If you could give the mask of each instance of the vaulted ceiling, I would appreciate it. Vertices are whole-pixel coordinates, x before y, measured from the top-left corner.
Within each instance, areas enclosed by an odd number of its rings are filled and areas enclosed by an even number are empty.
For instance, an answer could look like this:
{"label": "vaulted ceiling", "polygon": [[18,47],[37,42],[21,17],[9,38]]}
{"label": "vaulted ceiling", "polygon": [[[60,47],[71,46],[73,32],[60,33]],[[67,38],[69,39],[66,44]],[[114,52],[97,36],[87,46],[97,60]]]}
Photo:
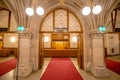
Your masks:
{"label": "vaulted ceiling", "polygon": [[[86,21],[86,22],[82,23],[85,24],[89,24],[85,26],[89,26],[88,29],[94,28],[99,25],[101,25],[97,23],[99,22],[100,23],[101,21],[92,22],[92,17],[93,19],[93,20],[97,18],[95,18],[96,16],[90,15],[91,17],[85,17],[84,19],[83,15],[81,18],[80,12],[83,7],[87,5],[89,5],[90,1],[93,1],[91,0],[62,0],[64,1],[64,5],[62,7],[71,11],[75,13],[76,13],[77,16],[78,14],[80,19],[82,20],[80,21]],[[34,7],[40,6],[44,7],[45,11],[46,9],[46,14],[50,12],[48,11],[54,10],[56,8],[60,8],[60,0],[36,0],[34,1],[38,1],[37,5],[33,4]],[[11,10],[10,6],[12,5],[7,6],[9,5],[4,3],[4,2],[8,2],[11,1],[11,5],[13,1],[13,4],[20,2],[23,2],[24,8],[28,7],[29,5],[30,7],[30,3],[31,5],[33,1],[31,0],[17,0],[19,1],[15,0],[0,0],[0,8],[3,8]],[[114,0],[115,3],[117,3],[117,5],[115,4],[117,6],[115,6],[111,3],[113,3],[113,0],[108,0],[110,1],[104,0],[92,0],[95,2],[93,3],[100,4],[104,7],[107,7],[104,9],[108,9],[106,8],[109,7],[112,9],[113,6],[115,10],[116,9],[120,10],[120,0]],[[98,17],[97,17],[98,19],[99,20],[103,18],[104,19],[104,17],[107,18],[106,15],[101,16],[102,18]],[[103,5],[102,3],[104,3],[102,2],[107,3]],[[88,22],[86,20],[86,19],[90,21],[91,22]],[[103,14],[107,13],[105,12],[101,13]],[[17,6],[12,7],[14,8]],[[105,22],[107,20],[103,21]],[[110,5],[112,6],[108,6],[109,5]],[[118,15],[117,17],[119,17]],[[109,13],[109,10],[108,11]]]}
{"label": "vaulted ceiling", "polygon": [[115,8],[115,9],[119,9],[120,11],[120,1]]}
{"label": "vaulted ceiling", "polygon": [[8,9],[8,8],[3,1],[4,0],[0,0],[0,9],[3,8]]}
{"label": "vaulted ceiling", "polygon": [[[70,4],[71,5],[75,8],[80,7],[78,8],[82,7],[79,5],[85,5],[84,1],[83,3],[82,0],[64,0],[65,5],[66,4]],[[59,4],[60,2],[60,0],[38,0],[39,2],[38,3],[44,2],[43,3],[42,5],[45,6],[46,5],[46,6],[55,4]],[[0,0],[0,8],[3,8],[8,9],[8,8],[4,2],[2,1],[4,0]],[[116,10],[116,8],[119,9],[120,9],[120,1],[115,8]],[[89,2],[91,0],[86,0],[86,2]],[[29,1],[29,0],[25,0],[26,2]],[[94,0],[96,1],[98,0]],[[47,5],[45,4],[49,4]],[[30,0],[31,1],[33,0]],[[87,3],[87,5],[88,5],[88,4]]]}

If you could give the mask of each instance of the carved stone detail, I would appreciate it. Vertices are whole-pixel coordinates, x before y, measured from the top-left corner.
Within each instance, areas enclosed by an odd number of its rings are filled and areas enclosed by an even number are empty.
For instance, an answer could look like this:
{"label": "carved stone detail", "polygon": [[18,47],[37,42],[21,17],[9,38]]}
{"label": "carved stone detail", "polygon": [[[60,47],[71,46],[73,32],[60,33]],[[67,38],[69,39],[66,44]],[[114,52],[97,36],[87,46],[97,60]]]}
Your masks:
{"label": "carved stone detail", "polygon": [[105,66],[101,66],[93,65],[91,70],[93,75],[97,77],[109,77],[109,75],[110,75],[108,70]]}
{"label": "carved stone detail", "polygon": [[[22,65],[24,64],[19,64],[18,71],[18,76],[21,77],[25,77],[29,76],[32,71],[32,68],[30,64],[26,64]],[[16,76],[15,72],[16,73],[17,73],[17,69],[16,67],[14,74]]]}
{"label": "carved stone detail", "polygon": [[93,38],[103,38],[103,35],[105,34],[99,33],[93,33],[95,34],[90,34],[90,37]]}
{"label": "carved stone detail", "polygon": [[19,36],[20,40],[21,38],[25,38],[30,39],[31,37],[31,33],[23,33],[19,34]]}

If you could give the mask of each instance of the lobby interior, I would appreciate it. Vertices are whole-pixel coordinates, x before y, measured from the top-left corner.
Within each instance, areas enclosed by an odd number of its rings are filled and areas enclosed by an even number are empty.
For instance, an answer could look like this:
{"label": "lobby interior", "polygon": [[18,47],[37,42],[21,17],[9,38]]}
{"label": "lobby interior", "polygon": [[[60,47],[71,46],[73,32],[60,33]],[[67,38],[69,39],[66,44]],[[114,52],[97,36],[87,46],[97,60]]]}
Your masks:
{"label": "lobby interior", "polygon": [[[65,58],[67,57],[71,59],[77,70],[83,78],[85,80],[120,80],[120,74],[117,73],[111,70],[106,67],[106,60],[109,59],[120,63],[120,0],[0,0],[0,63],[4,62],[11,59],[16,58],[17,60],[17,67],[4,75],[0,76],[0,80],[16,80],[16,74],[19,80],[39,80],[46,69],[49,63],[52,58]],[[96,5],[97,5],[102,7],[96,10],[101,10],[100,12],[94,11],[93,10]],[[89,6],[91,10],[87,10],[83,11],[85,6]],[[18,74],[15,73],[18,69]],[[36,9],[39,7],[38,12]],[[28,7],[29,9],[27,13]]]}

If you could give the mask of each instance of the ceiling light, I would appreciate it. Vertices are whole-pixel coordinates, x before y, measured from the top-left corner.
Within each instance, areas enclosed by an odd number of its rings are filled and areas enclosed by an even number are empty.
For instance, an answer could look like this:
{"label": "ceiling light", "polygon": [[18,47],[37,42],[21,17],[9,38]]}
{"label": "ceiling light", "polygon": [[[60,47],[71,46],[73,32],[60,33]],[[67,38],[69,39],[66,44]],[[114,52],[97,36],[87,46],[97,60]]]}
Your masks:
{"label": "ceiling light", "polygon": [[95,5],[97,6],[93,7],[92,12],[95,14],[99,14],[101,12],[102,8],[100,5]]}
{"label": "ceiling light", "polygon": [[[32,8],[28,7],[30,8],[26,8],[26,14],[29,16],[33,16],[34,14],[34,7],[33,9],[34,6],[33,5],[37,5],[38,4],[38,0],[33,0],[31,7],[32,5]],[[43,15],[44,13],[44,9],[42,7],[38,7],[35,9],[37,14],[39,15]]]}
{"label": "ceiling light", "polygon": [[87,6],[83,8],[82,12],[83,16],[84,14],[85,16],[90,14],[91,10],[89,6]]}
{"label": "ceiling light", "polygon": [[41,7],[37,7],[36,9],[36,13],[39,15],[43,15],[44,13],[44,9]]}
{"label": "ceiling light", "polygon": [[33,16],[34,14],[34,10],[33,9],[29,7],[30,8],[26,8],[26,14],[29,16]]}
{"label": "ceiling light", "polygon": [[90,2],[87,7],[86,5],[82,10],[82,14],[86,16],[90,14],[92,10],[93,15],[94,14],[99,14],[102,10],[102,9],[101,5],[97,5],[92,1],[94,0],[90,0]]}

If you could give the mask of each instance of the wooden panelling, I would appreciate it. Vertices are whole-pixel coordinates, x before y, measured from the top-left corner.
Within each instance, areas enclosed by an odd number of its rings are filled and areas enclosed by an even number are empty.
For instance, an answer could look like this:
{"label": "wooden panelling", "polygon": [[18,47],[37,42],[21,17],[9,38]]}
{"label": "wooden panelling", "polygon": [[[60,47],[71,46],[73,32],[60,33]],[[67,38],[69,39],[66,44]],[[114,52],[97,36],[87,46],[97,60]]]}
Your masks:
{"label": "wooden panelling", "polygon": [[76,57],[77,55],[78,49],[56,49],[58,50],[52,49],[45,49],[43,50],[44,56],[45,57]]}
{"label": "wooden panelling", "polygon": [[10,55],[10,50],[8,49],[1,49],[0,52],[0,57],[6,57]]}
{"label": "wooden panelling", "polygon": [[69,42],[67,41],[52,41],[52,49],[69,49]]}
{"label": "wooden panelling", "polygon": [[10,49],[10,54],[15,56],[16,58],[18,55],[18,49]]}
{"label": "wooden panelling", "polygon": [[67,33],[53,33],[52,36],[52,41],[60,41],[69,40],[69,37]]}

